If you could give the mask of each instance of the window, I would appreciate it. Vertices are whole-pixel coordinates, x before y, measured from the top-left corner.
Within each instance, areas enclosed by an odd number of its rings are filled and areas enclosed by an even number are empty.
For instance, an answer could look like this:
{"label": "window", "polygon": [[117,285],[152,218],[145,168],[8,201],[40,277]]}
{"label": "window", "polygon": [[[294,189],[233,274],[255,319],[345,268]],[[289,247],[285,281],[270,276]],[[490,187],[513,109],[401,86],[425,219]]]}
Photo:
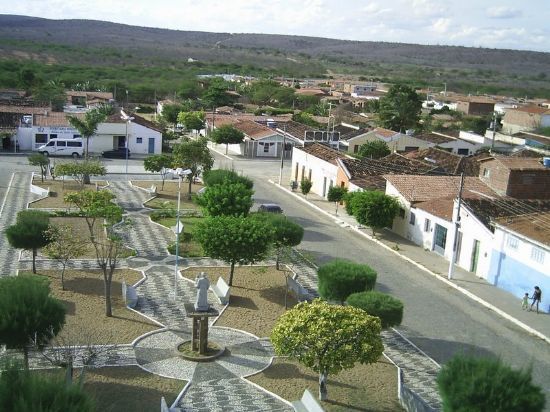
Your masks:
{"label": "window", "polygon": [[461,148],[463,149],[458,149],[457,152],[459,155],[463,155],[468,156],[469,154],[469,149],[467,149]]}
{"label": "window", "polygon": [[405,146],[405,152],[410,152],[418,150],[420,148],[417,146]]}
{"label": "window", "polygon": [[47,134],[36,134],[35,137],[35,141],[36,143],[40,143],[44,144],[47,143],[48,139],[47,138]]}
{"label": "window", "polygon": [[531,250],[531,259],[536,262],[542,264],[544,263],[545,253],[543,250],[537,247],[533,246]]}
{"label": "window", "polygon": [[410,216],[409,224],[414,225],[415,223],[415,214],[416,213],[412,212],[411,211]]}
{"label": "window", "polygon": [[483,171],[483,177],[489,177],[490,175],[490,170],[486,168],[484,168]]}
{"label": "window", "polygon": [[270,149],[269,143],[264,143],[263,146],[263,151],[264,153],[268,153],[269,151],[269,147]]}
{"label": "window", "polygon": [[354,148],[353,153],[358,153],[359,147],[361,146],[357,145],[354,145]]}
{"label": "window", "polygon": [[73,134],[73,139],[79,138],[83,137],[79,134]]}
{"label": "window", "polygon": [[68,147],[82,147],[82,142],[78,141],[68,141],[67,144]]}
{"label": "window", "polygon": [[57,141],[57,147],[66,147],[66,141]]}
{"label": "window", "polygon": [[405,210],[402,208],[400,208],[399,211],[399,216],[404,219],[405,217]]}
{"label": "window", "polygon": [[136,139],[136,143],[138,144],[142,144],[143,142],[143,138],[141,137],[137,137]]}
{"label": "window", "polygon": [[431,223],[430,219],[427,219],[426,217],[424,224],[424,232],[429,232],[431,228]]}
{"label": "window", "polygon": [[509,235],[507,237],[507,246],[511,249],[518,249],[519,241],[516,237]]}
{"label": "window", "polygon": [[56,134],[50,134],[49,136],[51,141],[51,139],[57,139],[58,135]]}

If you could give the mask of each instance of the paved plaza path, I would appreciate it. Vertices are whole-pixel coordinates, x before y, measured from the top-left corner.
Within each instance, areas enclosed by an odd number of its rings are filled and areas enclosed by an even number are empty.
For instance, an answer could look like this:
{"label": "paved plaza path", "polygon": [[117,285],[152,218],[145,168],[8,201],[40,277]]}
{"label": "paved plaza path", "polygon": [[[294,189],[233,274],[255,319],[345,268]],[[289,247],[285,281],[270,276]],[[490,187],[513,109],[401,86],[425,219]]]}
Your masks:
{"label": "paved plaza path", "polygon": [[[174,404],[183,411],[292,411],[290,404],[251,383],[244,378],[269,366],[274,353],[270,342],[266,339],[260,339],[248,333],[228,328],[212,326],[209,335],[211,340],[223,343],[227,348],[224,355],[212,362],[198,363],[187,361],[178,356],[176,348],[179,343],[190,339],[191,323],[185,312],[184,304],[195,302],[196,290],[192,282],[180,276],[175,277],[175,256],[168,254],[167,247],[175,239],[171,231],[151,221],[143,204],[150,196],[143,190],[124,182],[112,182],[109,187],[117,196],[117,201],[125,210],[131,224],[127,230],[121,232],[129,247],[136,249],[136,256],[121,261],[121,267],[127,267],[143,271],[147,278],[137,286],[138,300],[136,310],[159,324],[159,329],[140,337],[131,345],[118,345],[108,348],[93,362],[93,366],[113,366],[138,365],[151,373],[190,381]],[[441,408],[435,384],[435,378],[439,367],[396,331],[391,329],[382,333],[386,355],[401,368],[407,386],[423,398],[435,409]],[[298,280],[312,296],[316,296],[317,284],[316,267],[299,253],[294,251],[291,257],[293,270],[298,274]],[[208,272],[211,279],[215,278],[216,266],[226,266],[223,262],[207,258],[188,259],[179,258],[179,268],[192,267],[213,267]],[[71,268],[95,268],[95,260],[75,260],[70,264]],[[42,356],[35,354],[30,360],[33,367],[49,367]],[[39,258],[36,265],[41,268],[53,268],[58,267],[56,262]],[[24,207],[25,200],[8,193],[10,202],[14,203],[14,207]],[[218,311],[224,310],[210,290],[208,299]],[[19,261],[19,269],[28,269],[31,263],[29,259]],[[25,184],[25,176],[15,175],[19,184]],[[177,285],[176,296],[173,285]],[[14,218],[8,211],[8,218]]]}

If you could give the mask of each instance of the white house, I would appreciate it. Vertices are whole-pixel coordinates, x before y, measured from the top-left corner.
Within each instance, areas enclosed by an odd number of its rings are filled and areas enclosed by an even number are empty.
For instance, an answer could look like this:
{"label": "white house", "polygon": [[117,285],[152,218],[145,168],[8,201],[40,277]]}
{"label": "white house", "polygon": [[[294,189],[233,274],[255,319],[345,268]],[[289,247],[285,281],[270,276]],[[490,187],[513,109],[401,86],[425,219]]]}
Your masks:
{"label": "white house", "polygon": [[339,158],[347,158],[347,155],[320,143],[313,143],[300,147],[294,146],[292,154],[292,170],[291,179],[299,183],[301,181],[306,178],[312,181],[312,185],[311,192],[323,197],[327,197],[328,189],[336,184],[337,180],[339,167],[336,160]]}
{"label": "white house", "polygon": [[424,141],[431,147],[437,146],[437,147],[455,154],[464,155],[466,156],[474,154],[481,146],[471,142],[441,133],[435,132],[427,133],[416,135],[413,137]]}

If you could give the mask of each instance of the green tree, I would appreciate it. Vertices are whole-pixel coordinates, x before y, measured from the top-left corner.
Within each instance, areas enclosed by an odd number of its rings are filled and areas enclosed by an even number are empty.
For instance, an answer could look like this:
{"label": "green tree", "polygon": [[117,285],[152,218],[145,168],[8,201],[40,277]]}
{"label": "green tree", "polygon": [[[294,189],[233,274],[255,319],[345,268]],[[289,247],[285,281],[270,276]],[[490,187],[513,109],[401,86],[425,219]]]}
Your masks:
{"label": "green tree", "polygon": [[335,203],[335,210],[336,216],[338,213],[338,207],[339,203],[343,201],[344,198],[348,191],[347,187],[337,186],[333,186],[329,188],[327,196],[327,200]]}
{"label": "green tree", "polygon": [[350,197],[346,198],[347,203],[346,208],[348,211],[351,209],[352,214],[360,224],[371,227],[374,236],[376,230],[392,226],[393,221],[399,210],[400,206],[398,201],[395,197],[389,196],[382,192],[378,191],[366,191],[362,192],[356,192]]}
{"label": "green tree", "polygon": [[276,267],[278,270],[283,251],[287,248],[296,246],[300,244],[304,235],[304,231],[303,227],[281,214],[269,213],[258,213],[253,215],[254,217],[268,222],[271,226],[273,230],[273,237],[272,241],[276,251]]}
{"label": "green tree", "polygon": [[350,294],[345,301],[348,305],[362,309],[370,315],[380,318],[383,329],[400,325],[403,317],[403,303],[398,299],[390,295],[376,291],[367,291]]}
{"label": "green tree", "polygon": [[358,156],[361,158],[379,159],[386,156],[390,154],[391,152],[386,142],[379,140],[374,140],[361,145],[358,152]]}
{"label": "green tree", "polygon": [[41,181],[43,182],[46,175],[49,164],[49,158],[40,153],[34,153],[28,156],[29,165],[38,166],[40,167],[41,175]]}
{"label": "green tree", "polygon": [[312,181],[306,178],[303,178],[300,184],[300,188],[303,195],[304,195],[306,198],[309,193],[312,187]]}
{"label": "green tree", "polygon": [[222,184],[209,187],[202,195],[197,197],[197,202],[202,208],[205,213],[210,216],[247,216],[253,203],[252,196],[254,191],[248,188],[242,183],[234,183],[226,181]]}
{"label": "green tree", "polygon": [[471,116],[463,118],[461,123],[463,130],[471,131],[479,135],[484,136],[486,131],[489,127],[491,120],[490,118],[476,117]]}
{"label": "green tree", "polygon": [[218,78],[214,78],[209,81],[208,86],[203,94],[202,99],[206,107],[214,108],[231,104],[233,99],[227,92],[228,88],[228,84],[222,79]]}
{"label": "green tree", "polygon": [[314,129],[318,129],[322,126],[319,123],[314,120],[312,115],[308,113],[304,112],[299,112],[301,113],[295,114],[292,116],[292,120],[310,127]]}
{"label": "green tree", "polygon": [[47,105],[51,107],[53,111],[62,111],[63,107],[66,102],[66,97],[63,83],[61,83],[54,81],[44,82],[34,82],[35,86],[32,90],[34,102],[40,105]]}
{"label": "green tree", "polygon": [[62,328],[65,322],[65,307],[63,303],[51,297],[47,279],[32,275],[20,275],[15,277],[7,277],[0,279],[0,343],[9,348],[23,350],[25,367],[29,368],[28,359],[29,346],[33,344],[39,347],[46,345]]}
{"label": "green tree", "polygon": [[33,259],[32,268],[33,273],[36,273],[36,258],[37,250],[47,245],[50,242],[46,234],[49,227],[49,214],[42,211],[27,209],[19,212],[17,216],[16,223],[6,229],[5,233],[11,246],[22,249],[31,250]]}
{"label": "green tree", "polygon": [[337,301],[343,303],[350,294],[354,293],[372,290],[376,284],[377,273],[372,268],[365,264],[360,264],[345,260],[340,259],[336,259],[319,267],[317,271],[319,296],[326,300]]}
{"label": "green tree", "polygon": [[237,129],[233,125],[227,124],[229,125],[223,125],[217,128],[211,133],[210,137],[212,141],[218,144],[226,144],[226,155],[228,152],[228,145],[242,143],[244,137],[244,133]]}
{"label": "green tree", "polygon": [[104,176],[107,172],[105,166],[99,161],[95,160],[85,159],[86,160],[56,164],[55,171],[56,176],[70,176],[83,187],[86,182],[86,178],[90,184],[90,176]]}
{"label": "green tree", "polygon": [[[118,263],[118,259],[123,248],[122,242],[119,236],[116,235],[113,229],[114,224],[120,222],[122,218],[123,209],[114,203],[115,195],[106,190],[97,191],[83,190],[78,192],[70,193],[65,196],[65,201],[75,205],[84,217],[89,231],[90,240],[94,248],[98,265],[102,270],[104,285],[106,308],[106,316],[111,318],[112,312],[111,291],[112,279],[114,271]],[[95,224],[100,222],[105,224]]]}
{"label": "green tree", "polygon": [[198,133],[199,130],[204,129],[205,125],[205,113],[201,111],[199,112],[180,112],[178,115],[178,123],[183,124],[187,130],[194,130]]}
{"label": "green tree", "polygon": [[49,242],[45,247],[43,251],[45,255],[52,259],[57,260],[62,266],[61,275],[60,273],[62,290],[65,290],[64,285],[64,274],[69,261],[83,255],[86,250],[86,243],[82,241],[74,228],[68,225],[62,225],[58,226],[50,226],[46,232],[46,236]]}
{"label": "green tree", "polygon": [[62,378],[55,378],[20,369],[17,364],[11,363],[0,374],[0,410],[14,412],[51,412],[55,411],[72,412],[93,412],[95,408],[92,400],[78,385],[66,385]]}
{"label": "green tree", "polygon": [[159,154],[157,155],[152,155],[144,159],[144,169],[150,172],[159,173],[162,179],[162,186],[161,190],[163,190],[166,176],[173,163],[173,159],[171,155],[163,154]]}
{"label": "green tree", "polygon": [[416,128],[420,117],[422,102],[415,90],[408,86],[400,84],[391,86],[387,94],[380,99],[379,112],[379,118],[381,126],[396,131],[403,132],[408,129]]}
{"label": "green tree", "polygon": [[178,117],[179,113],[183,110],[182,106],[178,104],[168,104],[163,106],[161,116],[169,123],[175,126],[176,125],[178,121]]}
{"label": "green tree", "polygon": [[195,230],[194,236],[201,245],[206,255],[213,258],[218,258],[230,264],[230,269],[229,286],[233,286],[232,285],[235,264],[248,264],[261,260],[266,257],[272,238],[272,230],[269,224],[256,219],[240,217],[226,216],[219,216],[215,217],[208,217],[199,222]]}
{"label": "green tree", "polygon": [[278,320],[271,334],[271,341],[278,356],[289,356],[319,374],[319,397],[322,401],[328,398],[327,385],[328,374],[336,374],[343,370],[352,368],[356,362],[367,364],[376,362],[383,352],[383,344],[380,336],[381,328],[379,318],[370,316],[360,309],[348,306],[335,306],[320,300],[315,300],[311,303],[303,302],[283,314]]}
{"label": "green tree", "polygon": [[192,184],[195,178],[203,172],[210,170],[212,168],[214,160],[207,146],[207,139],[199,139],[180,143],[174,146],[173,151],[173,166],[184,169],[188,169],[192,172],[187,176],[189,184],[188,189],[188,197],[191,201],[192,193]]}
{"label": "green tree", "polygon": [[245,176],[241,176],[233,170],[225,169],[213,169],[204,172],[203,176],[203,180],[206,186],[212,186],[216,185],[223,184],[227,181],[231,183],[242,183],[249,189],[253,189],[253,181],[249,178]]}
{"label": "green tree", "polygon": [[443,412],[482,412],[486,411],[499,412],[519,412],[528,411],[539,412],[545,409],[545,397],[540,387],[533,385],[530,369],[519,371],[513,369],[499,359],[485,358],[479,358],[463,355],[457,355],[443,366],[437,377],[437,383],[443,403]]}
{"label": "green tree", "polygon": [[197,99],[201,94],[201,88],[196,78],[189,78],[185,79],[180,83],[178,95],[185,99]]}
{"label": "green tree", "polygon": [[[70,115],[67,118],[69,122],[81,135],[85,139],[86,143],[85,152],[85,158],[88,159],[89,155],[89,140],[97,131],[98,125],[105,120],[105,114],[99,110],[95,109],[89,111],[85,113],[84,120],[79,117]],[[84,183],[89,185],[89,175]]]}

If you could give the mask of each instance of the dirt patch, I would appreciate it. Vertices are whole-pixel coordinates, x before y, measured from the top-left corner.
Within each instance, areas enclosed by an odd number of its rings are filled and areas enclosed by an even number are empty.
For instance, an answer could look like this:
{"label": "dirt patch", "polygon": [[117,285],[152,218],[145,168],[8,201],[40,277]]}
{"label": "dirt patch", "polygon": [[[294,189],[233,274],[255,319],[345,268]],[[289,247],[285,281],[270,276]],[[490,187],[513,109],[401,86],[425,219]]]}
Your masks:
{"label": "dirt patch", "polygon": [[[269,337],[277,319],[285,312],[284,304],[285,290],[285,278],[282,271],[278,271],[273,267],[246,267],[236,267],[230,294],[229,306],[215,323],[216,326],[225,326],[243,330],[260,337]],[[189,269],[182,272],[185,277],[193,280],[202,271],[207,273],[212,284],[216,283],[219,276],[223,277],[227,282],[229,278],[229,267],[218,267],[216,268]],[[298,302],[289,292],[288,299],[288,308],[293,306]]]}
{"label": "dirt patch", "polygon": [[[148,373],[136,366],[126,367],[106,367],[86,370],[84,385],[84,391],[94,398],[97,411],[107,412],[126,411],[149,411],[158,410],[161,397],[165,397],[168,405],[172,404],[188,381],[166,378]],[[59,370],[35,372],[41,374],[58,376],[62,380],[64,371]],[[79,378],[80,370],[75,370],[75,380]]]}
{"label": "dirt patch", "polygon": [[66,270],[65,275],[65,290],[61,290],[60,276],[58,271],[40,271],[40,275],[47,276],[51,281],[51,294],[65,304],[67,309],[66,323],[59,335],[59,340],[72,341],[78,339],[80,344],[85,344],[89,342],[101,344],[112,343],[130,343],[136,338],[150,331],[158,329],[159,326],[140,315],[126,308],[122,298],[122,281],[129,285],[134,284],[142,278],[141,273],[137,271],[128,269],[115,270],[111,289],[112,295],[113,317],[106,317],[103,278],[102,272],[95,270]]}
{"label": "dirt patch", "polygon": [[[155,198],[145,203],[145,207],[156,208],[177,208],[178,186],[178,181],[167,180],[165,182],[164,189],[161,190],[162,183],[158,181],[132,181],[131,183],[136,186],[148,189],[153,185],[157,186],[157,193]],[[191,209],[195,210],[199,208],[193,201],[188,199],[188,182],[182,182],[181,187],[180,209]],[[204,185],[192,184],[191,190],[192,192],[192,198],[194,198],[196,194]]]}
{"label": "dirt patch", "polygon": [[[328,401],[322,403],[322,407],[327,411],[335,412],[352,411],[402,411],[397,398],[397,368],[382,356],[378,362],[370,365],[357,364],[354,368],[340,372],[339,375],[329,376],[328,383]],[[284,358],[276,358],[271,366],[264,371],[247,379],[284,398],[289,401],[300,399],[306,387],[316,398],[318,393],[318,374],[304,367],[297,362]]]}
{"label": "dirt patch", "polygon": [[63,201],[66,194],[83,190],[94,190],[105,187],[108,183],[105,181],[92,182],[91,184],[82,186],[73,180],[53,180],[49,179],[42,182],[40,178],[35,177],[32,184],[45,189],[50,189],[50,196],[32,203],[28,206],[31,208],[64,208],[62,209],[70,208],[75,211],[78,210],[72,205]]}

